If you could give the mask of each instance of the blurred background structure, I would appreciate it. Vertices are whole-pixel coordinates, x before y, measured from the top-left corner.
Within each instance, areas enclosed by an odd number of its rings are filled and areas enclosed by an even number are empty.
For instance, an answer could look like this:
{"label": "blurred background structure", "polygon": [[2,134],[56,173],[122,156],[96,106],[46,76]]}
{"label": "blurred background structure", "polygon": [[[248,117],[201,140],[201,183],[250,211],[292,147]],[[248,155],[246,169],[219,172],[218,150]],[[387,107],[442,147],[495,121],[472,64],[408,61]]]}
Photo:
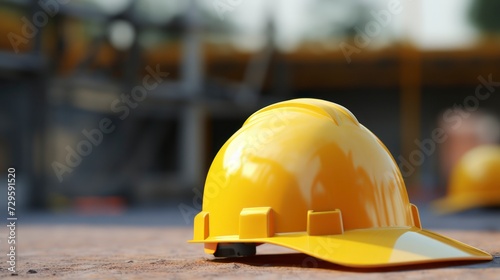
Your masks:
{"label": "blurred background structure", "polygon": [[[106,210],[108,204],[114,210],[129,206],[157,205],[196,195],[197,190],[202,192],[204,177],[212,159],[222,145],[242,124],[251,113],[268,104],[282,100],[301,97],[323,98],[345,106],[386,144],[401,168],[412,200],[427,200],[443,192],[448,168],[462,151],[485,142],[498,144],[500,103],[500,21],[497,1],[477,0],[416,1],[314,0],[247,1],[223,0],[140,0],[71,0],[1,0],[0,8],[0,172],[5,175],[8,167],[14,166],[18,170],[18,202],[31,209],[76,209],[83,211]],[[464,132],[488,122],[484,129],[466,143]]]}

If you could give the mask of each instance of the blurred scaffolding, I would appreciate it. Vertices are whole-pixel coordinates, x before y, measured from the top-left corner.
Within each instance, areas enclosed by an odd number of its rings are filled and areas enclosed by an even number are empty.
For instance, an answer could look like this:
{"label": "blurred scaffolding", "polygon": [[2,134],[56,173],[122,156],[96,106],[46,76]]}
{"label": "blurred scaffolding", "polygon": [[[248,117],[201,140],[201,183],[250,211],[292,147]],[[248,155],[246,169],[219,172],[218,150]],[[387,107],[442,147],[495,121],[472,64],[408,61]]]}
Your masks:
{"label": "blurred scaffolding", "polygon": [[[298,97],[316,97],[336,102],[348,108],[387,145],[398,163],[408,170],[405,178],[411,193],[431,192],[442,187],[437,166],[439,158],[433,152],[417,162],[412,162],[412,154],[422,149],[417,143],[429,138],[442,111],[455,105],[465,108],[467,97],[473,95],[484,79],[490,82],[493,94],[477,106],[498,114],[500,99],[494,91],[500,78],[497,18],[493,1],[421,1],[409,3],[396,1],[299,0],[289,1],[199,1],[57,0],[35,1],[5,0],[0,3],[0,43],[1,131],[0,142],[2,171],[13,165],[17,167],[25,199],[19,199],[29,206],[58,208],[99,202],[91,197],[112,197],[115,204],[150,205],[183,195],[194,195],[197,189],[201,192],[206,171],[217,150],[253,111],[273,102]],[[474,25],[449,29],[460,6]],[[147,97],[130,100],[130,96],[142,86]],[[437,18],[431,13],[436,10],[443,12]]]}

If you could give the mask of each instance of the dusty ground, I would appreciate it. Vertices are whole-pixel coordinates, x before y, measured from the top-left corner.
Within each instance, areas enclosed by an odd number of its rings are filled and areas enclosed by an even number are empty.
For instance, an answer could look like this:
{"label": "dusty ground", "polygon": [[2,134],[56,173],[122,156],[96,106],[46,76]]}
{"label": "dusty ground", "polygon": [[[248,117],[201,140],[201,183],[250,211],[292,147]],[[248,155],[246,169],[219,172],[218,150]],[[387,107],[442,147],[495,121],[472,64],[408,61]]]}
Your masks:
{"label": "dusty ground", "polygon": [[66,221],[59,223],[55,220],[26,218],[25,224],[21,223],[17,231],[18,245],[17,277],[6,270],[5,243],[5,230],[1,231],[1,262],[0,279],[172,279],[320,279],[324,278],[347,279],[362,277],[364,279],[427,279],[435,278],[452,279],[500,279],[500,231],[493,229],[490,220],[482,224],[486,227],[488,223],[490,228],[481,230],[434,229],[438,232],[485,250],[495,255],[494,261],[483,263],[450,263],[437,265],[415,266],[393,269],[367,270],[351,269],[312,259],[302,254],[282,254],[289,251],[268,245],[260,246],[258,254],[267,254],[246,258],[216,259],[203,253],[202,245],[188,244],[184,241],[192,237],[190,227],[176,223],[167,223],[156,226],[150,223],[136,224],[131,217],[132,224],[120,223],[109,225],[88,222],[76,219],[73,223]]}

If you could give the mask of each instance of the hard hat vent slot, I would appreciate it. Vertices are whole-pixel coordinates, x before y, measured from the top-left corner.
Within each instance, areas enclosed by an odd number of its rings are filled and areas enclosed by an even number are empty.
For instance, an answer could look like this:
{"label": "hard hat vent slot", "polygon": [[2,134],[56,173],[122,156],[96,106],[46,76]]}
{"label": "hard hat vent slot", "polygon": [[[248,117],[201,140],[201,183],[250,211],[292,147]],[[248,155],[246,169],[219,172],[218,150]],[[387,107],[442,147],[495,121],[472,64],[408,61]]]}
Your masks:
{"label": "hard hat vent slot", "polygon": [[343,234],[344,231],[343,226],[341,211],[338,209],[332,211],[316,212],[312,210],[308,210],[307,223],[307,231],[309,235],[332,235]]}
{"label": "hard hat vent slot", "polygon": [[263,238],[270,237],[274,236],[274,217],[273,212],[271,207],[254,207],[252,208],[243,208],[240,213],[239,226],[239,235],[240,239],[251,238]]}

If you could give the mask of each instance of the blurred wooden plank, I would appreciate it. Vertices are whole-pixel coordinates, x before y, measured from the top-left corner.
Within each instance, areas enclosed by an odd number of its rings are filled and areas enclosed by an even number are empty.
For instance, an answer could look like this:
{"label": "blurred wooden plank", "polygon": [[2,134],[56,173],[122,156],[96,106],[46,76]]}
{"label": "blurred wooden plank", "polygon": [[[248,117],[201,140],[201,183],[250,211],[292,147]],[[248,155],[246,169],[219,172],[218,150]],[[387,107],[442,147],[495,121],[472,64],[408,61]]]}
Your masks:
{"label": "blurred wooden plank", "polygon": [[[415,149],[414,141],[421,138],[420,133],[421,128],[420,124],[421,118],[421,86],[422,82],[421,77],[421,61],[420,52],[416,49],[409,45],[405,45],[401,50],[400,72],[401,86],[400,104],[401,128],[401,156],[407,160],[413,167],[413,172],[403,172],[407,186],[410,187],[418,182],[420,171],[420,166],[424,159],[419,157],[417,162],[412,156]],[[398,163],[401,160],[396,159]]]}

